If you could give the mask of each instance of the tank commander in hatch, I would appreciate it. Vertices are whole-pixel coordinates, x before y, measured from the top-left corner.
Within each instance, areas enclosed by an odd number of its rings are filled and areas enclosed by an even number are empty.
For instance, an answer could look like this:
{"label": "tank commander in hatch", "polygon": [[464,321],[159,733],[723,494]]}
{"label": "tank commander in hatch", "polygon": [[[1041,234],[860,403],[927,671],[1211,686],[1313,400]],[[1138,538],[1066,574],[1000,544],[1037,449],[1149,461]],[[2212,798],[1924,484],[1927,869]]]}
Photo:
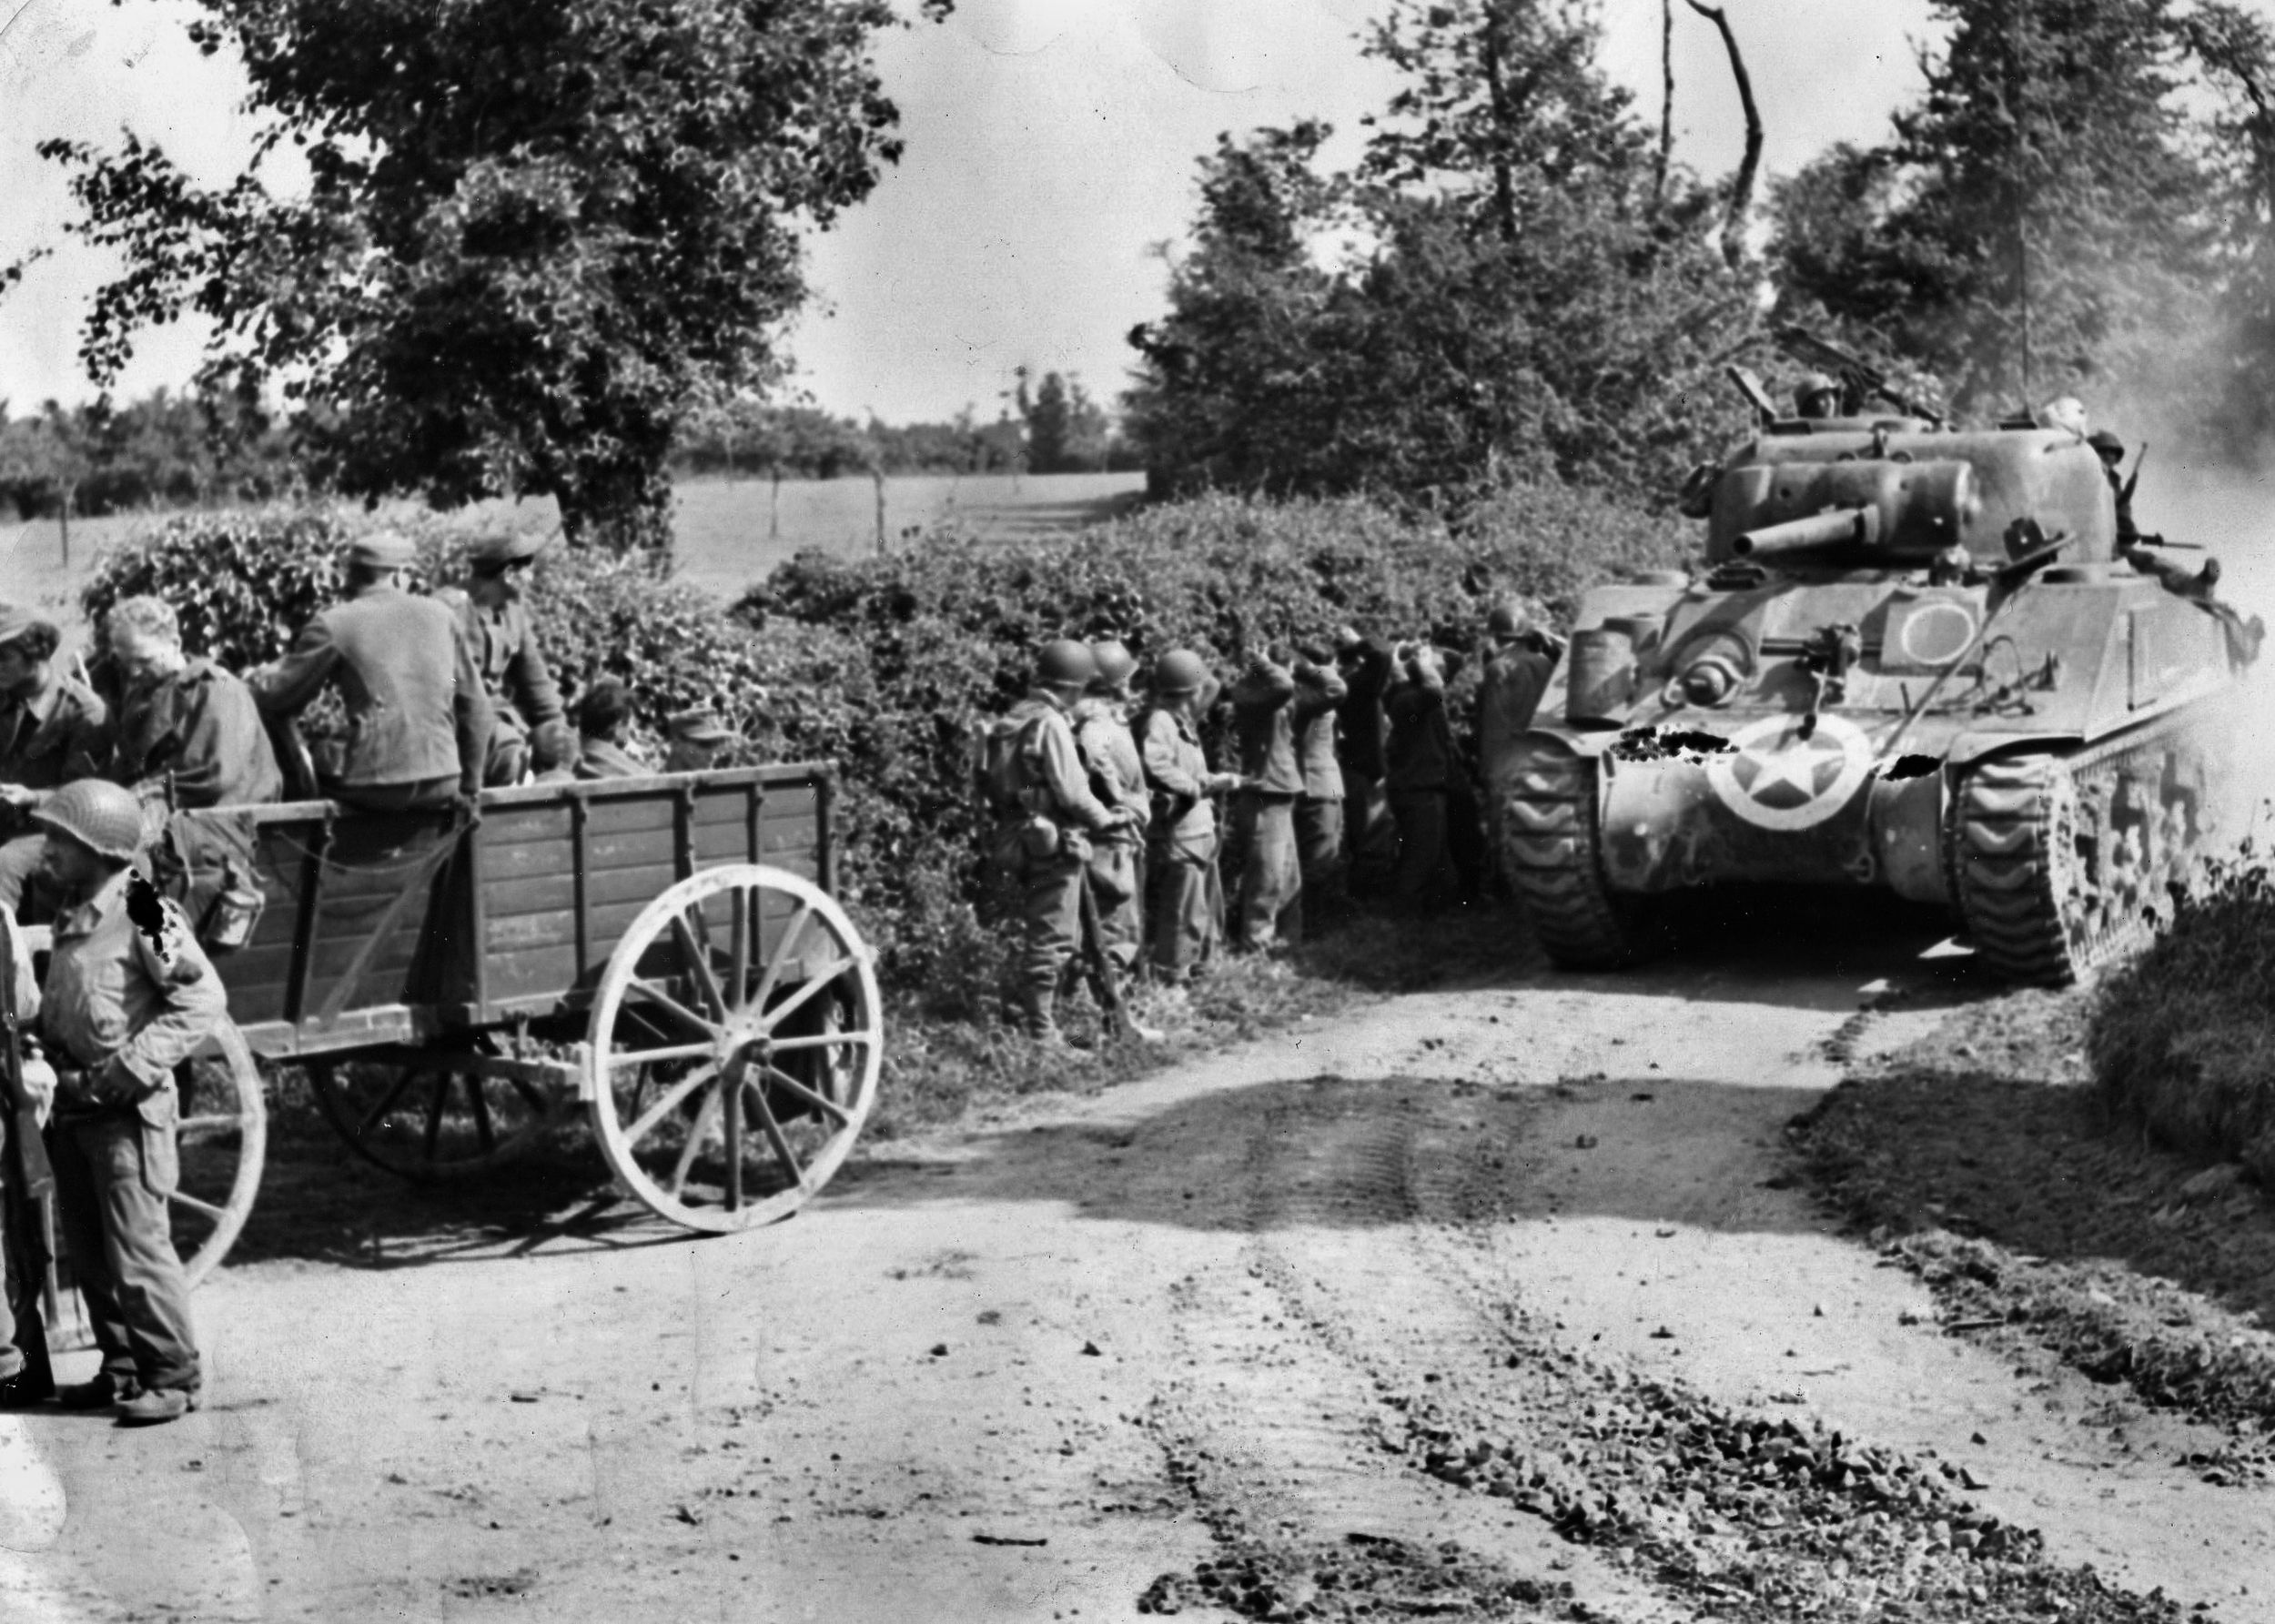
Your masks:
{"label": "tank commander in hatch", "polygon": [[1800,418],[1809,419],[1825,419],[1844,415],[1842,388],[1838,381],[1825,372],[1815,371],[1805,375],[1795,390],[1795,413]]}

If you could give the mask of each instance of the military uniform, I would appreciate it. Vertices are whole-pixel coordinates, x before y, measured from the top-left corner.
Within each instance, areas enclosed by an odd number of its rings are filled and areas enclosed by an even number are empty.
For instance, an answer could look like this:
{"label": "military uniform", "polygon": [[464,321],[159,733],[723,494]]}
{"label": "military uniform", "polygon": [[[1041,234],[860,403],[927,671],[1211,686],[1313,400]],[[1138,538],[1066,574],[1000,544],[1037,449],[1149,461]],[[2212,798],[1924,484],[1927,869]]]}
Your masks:
{"label": "military uniform", "polygon": [[113,1393],[171,1389],[195,1395],[202,1377],[188,1312],[187,1287],[170,1237],[168,1202],[177,1184],[175,1066],[194,1053],[226,1015],[226,994],[179,911],[130,868],[121,870],[86,903],[57,916],[40,1025],[63,1079],[46,1140],[56,1179],[58,1215]]}
{"label": "military uniform", "polygon": [[631,755],[622,746],[612,741],[589,736],[581,740],[579,754],[574,769],[575,779],[588,781],[647,776],[658,771]]}
{"label": "military uniform", "polygon": [[1338,751],[1343,789],[1345,848],[1349,855],[1348,884],[1353,894],[1370,894],[1383,889],[1396,865],[1397,840],[1384,786],[1384,699],[1392,664],[1390,653],[1370,639],[1362,639],[1342,651],[1340,661],[1347,693],[1338,708]]}
{"label": "military uniform", "polygon": [[1386,695],[1385,785],[1399,842],[1397,867],[1392,879],[1392,894],[1400,906],[1422,912],[1451,902],[1457,885],[1448,844],[1448,802],[1452,776],[1457,770],[1445,709],[1443,676],[1431,662],[1421,662],[1419,671],[1400,671]]}
{"label": "military uniform", "polygon": [[348,601],[322,611],[303,630],[284,659],[250,675],[249,687],[264,713],[294,716],[330,681],[338,681],[349,718],[346,758],[332,792],[344,802],[374,810],[447,804],[454,794],[473,795],[480,786],[493,717],[485,688],[452,611],[436,600],[410,595],[389,582],[367,585]]}
{"label": "military uniform", "polygon": [[282,776],[250,689],[240,680],[203,657],[191,657],[181,672],[129,691],[119,702],[114,727],[110,777],[131,789],[159,791],[176,806],[194,809],[268,803],[276,800],[282,791]]}
{"label": "military uniform", "polygon": [[1127,808],[1134,822],[1099,835],[1093,842],[1088,872],[1106,953],[1125,983],[1137,973],[1142,958],[1144,930],[1145,851],[1151,805],[1138,747],[1119,703],[1091,696],[1077,702],[1073,711],[1074,737],[1095,796],[1104,806]]}
{"label": "military uniform", "polygon": [[485,607],[462,589],[449,589],[436,596],[457,614],[460,632],[489,696],[493,720],[483,777],[486,785],[505,786],[519,782],[525,771],[546,772],[560,764],[568,733],[563,701],[541,650],[527,606],[516,600]]}
{"label": "military uniform", "polygon": [[[100,775],[107,755],[107,711],[102,700],[86,685],[51,671],[48,681],[31,696],[0,698],[0,781],[46,794],[74,780]],[[0,806],[0,907],[16,913],[28,882],[38,868],[46,838],[30,824],[28,812]]]}
{"label": "military uniform", "polygon": [[997,862],[1019,885],[1022,939],[1017,965],[1024,1027],[1034,1036],[1055,1033],[1055,1004],[1059,980],[1081,947],[1081,890],[1092,834],[1103,832],[1115,822],[1111,812],[1091,792],[1067,716],[1047,692],[1037,690],[1014,708],[1002,724],[1015,734],[1018,781],[1011,805],[1000,805],[995,851]]}
{"label": "military uniform", "polygon": [[1219,837],[1205,751],[1194,722],[1171,710],[1158,707],[1148,711],[1141,722],[1140,749],[1146,779],[1155,799],[1151,825],[1157,880],[1151,961],[1159,978],[1174,985],[1189,978],[1213,953],[1221,931],[1222,904],[1217,864]]}
{"label": "military uniform", "polygon": [[[6,1054],[0,1050],[0,1407],[39,1401],[54,1394],[41,1300],[49,1259],[35,1200],[42,1189],[53,1188],[30,1089],[15,1094]],[[5,913],[0,913],[0,994],[25,1034],[36,1030],[39,994],[28,945]]]}
{"label": "military uniform", "polygon": [[1295,746],[1293,705],[1298,687],[1290,671],[1267,660],[1257,660],[1233,686],[1230,695],[1243,787],[1235,793],[1233,839],[1242,856],[1230,932],[1235,946],[1261,950],[1279,940],[1293,944],[1302,937],[1301,878],[1296,842],[1293,808],[1305,785]]}
{"label": "military uniform", "polygon": [[1345,680],[1331,667],[1299,661],[1294,671],[1297,686],[1291,721],[1302,788],[1293,812],[1302,893],[1321,904],[1340,893],[1344,866],[1344,784],[1337,751],[1339,709],[1349,694]]}

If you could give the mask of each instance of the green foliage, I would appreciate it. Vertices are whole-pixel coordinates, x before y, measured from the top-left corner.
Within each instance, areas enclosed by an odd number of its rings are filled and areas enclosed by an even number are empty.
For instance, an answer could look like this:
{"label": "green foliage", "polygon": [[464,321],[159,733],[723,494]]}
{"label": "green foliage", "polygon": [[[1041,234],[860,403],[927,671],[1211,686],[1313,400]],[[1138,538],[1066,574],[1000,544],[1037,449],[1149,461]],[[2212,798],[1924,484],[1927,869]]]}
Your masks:
{"label": "green foliage", "polygon": [[25,516],[59,510],[67,499],[75,514],[93,516],[157,507],[268,500],[295,490],[303,483],[288,440],[259,413],[228,402],[159,388],[144,399],[116,408],[106,398],[67,409],[49,401],[36,418],[10,419],[0,402],[0,491]]}
{"label": "green foliage", "polygon": [[1195,249],[1172,267],[1168,315],[1131,333],[1144,364],[1128,400],[1131,428],[1160,487],[1320,494],[1368,490],[1453,509],[1514,476],[1546,477],[1668,496],[1701,449],[1738,424],[1719,369],[1761,343],[1749,279],[1727,266],[1708,239],[1717,197],[1683,177],[1663,188],[1643,134],[1596,62],[1598,33],[1586,8],[1500,0],[1393,5],[1367,47],[1400,73],[1401,86],[1354,172],[1323,175],[1316,160],[1330,131],[1314,121],[1223,140],[1202,164]]}
{"label": "green foliage", "polygon": [[2236,860],[2215,867],[2209,881],[2179,904],[2171,923],[2145,953],[2108,977],[2096,1000],[2088,1031],[2088,1054],[2103,1097],[2118,1115],[2146,1129],[2164,1144],[2192,1154],[2242,1162],[2264,1184],[2275,1185],[2275,1034],[2268,1012],[2275,1006],[2275,878],[2265,858],[2247,841]]}
{"label": "green foliage", "polygon": [[[206,374],[248,398],[279,379],[325,480],[354,495],[418,490],[444,506],[511,491],[554,493],[571,539],[654,546],[665,536],[666,463],[674,423],[688,400],[769,384],[780,369],[774,335],[805,296],[796,234],[864,198],[899,145],[888,136],[896,117],[868,57],[872,34],[896,22],[888,0],[721,0],[720,4],[529,0],[205,0],[190,34],[208,54],[228,50],[243,62],[257,132],[255,162],[225,187],[204,187],[131,131],[115,154],[54,140],[40,150],[71,168],[79,236],[124,257],[125,272],[97,293],[82,353],[98,382],[116,376],[140,328],[194,310],[214,324]],[[305,196],[279,197],[264,180],[263,159],[288,140],[309,173]]]}
{"label": "green foliage", "polygon": [[1113,448],[1106,412],[1089,396],[1079,380],[1054,371],[1045,373],[1030,396],[1027,368],[1017,368],[1016,400],[1026,429],[1026,467],[1037,474],[1101,470],[1112,465]]}

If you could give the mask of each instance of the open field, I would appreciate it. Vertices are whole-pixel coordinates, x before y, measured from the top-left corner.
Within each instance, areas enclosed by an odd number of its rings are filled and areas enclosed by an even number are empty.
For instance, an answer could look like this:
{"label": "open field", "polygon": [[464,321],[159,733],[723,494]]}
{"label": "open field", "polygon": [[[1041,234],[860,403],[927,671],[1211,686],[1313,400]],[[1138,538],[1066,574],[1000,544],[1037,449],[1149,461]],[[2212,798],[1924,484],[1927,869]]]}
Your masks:
{"label": "open field", "polygon": [[[855,555],[875,549],[876,533],[875,487],[865,477],[826,481],[784,481],[774,511],[770,484],[762,480],[695,480],[680,486],[674,518],[678,568],[685,578],[729,600],[802,549]],[[910,477],[885,481],[885,534],[897,546],[910,531],[956,519],[992,535],[1006,538],[1077,530],[1128,509],[1143,493],[1143,474]],[[105,550],[120,545],[164,516],[124,515],[74,522],[70,568],[63,564],[58,525],[50,519],[0,529],[0,598],[35,602],[69,619],[76,592]],[[549,499],[520,504],[539,522],[554,522],[554,504]]]}

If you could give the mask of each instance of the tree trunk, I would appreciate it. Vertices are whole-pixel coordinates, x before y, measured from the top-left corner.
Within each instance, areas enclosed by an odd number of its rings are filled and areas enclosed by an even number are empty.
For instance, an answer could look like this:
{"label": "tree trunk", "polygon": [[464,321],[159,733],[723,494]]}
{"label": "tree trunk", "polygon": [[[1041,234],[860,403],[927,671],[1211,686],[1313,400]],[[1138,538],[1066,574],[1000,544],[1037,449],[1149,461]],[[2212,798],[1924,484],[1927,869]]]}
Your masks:
{"label": "tree trunk", "polygon": [[672,491],[668,478],[660,475],[592,479],[574,489],[557,489],[554,493],[561,508],[562,534],[570,546],[626,555],[641,555],[660,567],[668,565],[672,552]]}
{"label": "tree trunk", "polygon": [[[1505,132],[1513,120],[1502,76],[1502,13],[1497,6],[1489,8],[1483,37],[1483,64],[1497,136]],[[1495,219],[1503,242],[1515,243],[1518,233],[1512,172],[1505,156],[1497,154],[1492,162]]]}
{"label": "tree trunk", "polygon": [[67,571],[71,565],[70,529],[76,498],[76,481],[63,485],[59,514],[59,526],[61,565]]}
{"label": "tree trunk", "polygon": [[886,526],[885,475],[880,466],[873,466],[869,471],[875,486],[876,549],[881,558],[889,552]]}
{"label": "tree trunk", "polygon": [[783,478],[782,470],[778,463],[771,469],[769,541],[778,541],[780,535],[780,492]]}
{"label": "tree trunk", "polygon": [[1687,0],[1694,11],[1715,25],[1724,44],[1747,124],[1742,161],[1734,180],[1724,217],[1723,255],[1732,270],[1739,268],[1744,257],[1744,235],[1764,140],[1763,127],[1750,77],[1734,31],[1722,6],[1699,0]]}
{"label": "tree trunk", "polygon": [[1653,207],[1657,207],[1663,203],[1671,161],[1674,77],[1672,54],[1673,21],[1672,8],[1673,0],[1662,0],[1663,95],[1662,116],[1653,179]]}

